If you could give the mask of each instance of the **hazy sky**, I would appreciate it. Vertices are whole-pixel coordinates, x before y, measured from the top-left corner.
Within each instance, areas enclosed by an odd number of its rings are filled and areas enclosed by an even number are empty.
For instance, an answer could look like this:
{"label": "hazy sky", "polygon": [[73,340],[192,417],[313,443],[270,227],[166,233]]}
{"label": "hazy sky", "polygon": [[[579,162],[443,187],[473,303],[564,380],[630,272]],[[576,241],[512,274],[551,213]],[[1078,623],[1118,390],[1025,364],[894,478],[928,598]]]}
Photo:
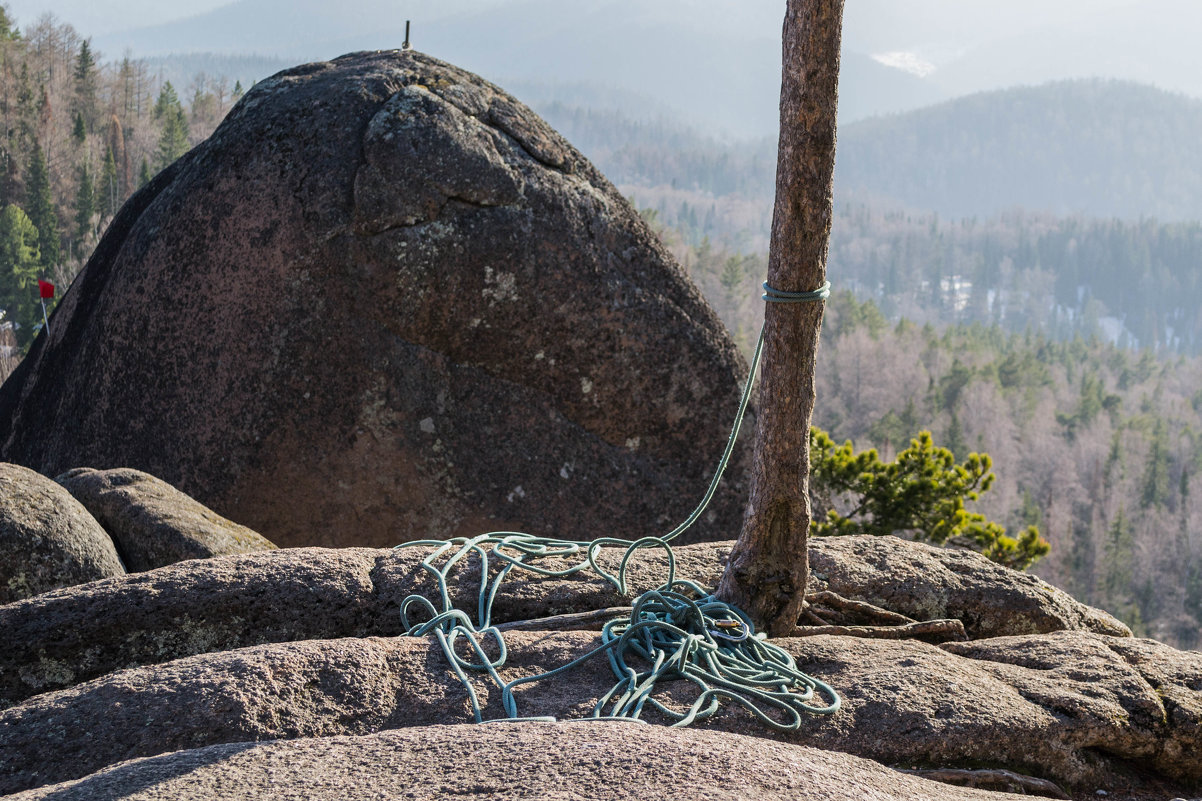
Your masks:
{"label": "hazy sky", "polygon": [[229,3],[231,0],[104,0],[100,2],[93,0],[4,0],[3,4],[21,24],[28,23],[49,12],[87,34],[98,35],[125,29],[162,23],[198,14]]}
{"label": "hazy sky", "polygon": [[[1122,15],[1126,26],[1134,23],[1133,38],[1140,39],[1142,32],[1175,29],[1202,35],[1202,2],[1195,0],[982,0],[846,0],[846,36],[867,48],[880,49],[926,46],[933,48],[945,47],[950,41],[970,45],[991,38],[1002,38],[1050,27],[1085,25],[1115,9],[1132,9],[1134,13]],[[5,0],[3,4],[24,24],[49,11],[86,34],[99,35],[181,19],[232,4],[231,0],[28,0]],[[784,0],[730,0],[731,9],[753,6],[759,9],[778,7],[783,11]],[[605,0],[563,0],[574,3],[604,5]],[[486,0],[499,5],[516,3],[522,0]],[[429,0],[432,7],[438,7],[440,0]],[[648,6],[654,6],[657,0],[647,0]]]}

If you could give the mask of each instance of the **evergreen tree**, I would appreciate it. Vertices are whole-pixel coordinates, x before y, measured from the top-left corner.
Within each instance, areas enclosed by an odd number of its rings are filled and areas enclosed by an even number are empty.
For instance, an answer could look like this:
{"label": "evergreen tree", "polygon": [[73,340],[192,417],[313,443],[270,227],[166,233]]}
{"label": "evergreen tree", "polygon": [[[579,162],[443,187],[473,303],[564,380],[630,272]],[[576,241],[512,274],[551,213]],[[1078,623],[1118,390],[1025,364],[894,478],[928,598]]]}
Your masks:
{"label": "evergreen tree", "polygon": [[1163,419],[1158,418],[1151,439],[1148,458],[1142,483],[1141,498],[1141,507],[1162,506],[1167,503],[1170,495],[1169,459],[1166,433]]}
{"label": "evergreen tree", "polygon": [[235,103],[243,96],[245,92],[241,83],[240,80],[236,80],[232,93],[232,99]]}
{"label": "evergreen tree", "polygon": [[[813,514],[810,530],[815,536],[908,534],[919,540],[973,549],[999,563],[1023,570],[1048,553],[1051,548],[1033,523],[1011,537],[1001,525],[967,509],[965,504],[976,500],[993,484],[992,462],[988,454],[970,453],[961,465],[950,450],[935,446],[929,431],[921,431],[892,462],[883,462],[874,448],[857,454],[850,441],[838,446],[827,433],[813,426],[810,431],[811,498]],[[851,499],[852,509],[845,515],[838,513],[836,499]]]}
{"label": "evergreen tree", "polygon": [[160,172],[185,153],[188,149],[188,123],[181,104],[171,84],[167,81],[161,91],[155,107],[155,117],[161,122],[162,127],[155,158],[155,170]]}
{"label": "evergreen tree", "polygon": [[81,43],[74,72],[75,92],[75,110],[85,121],[89,131],[94,127],[97,112],[97,70],[95,60],[91,50],[90,41],[86,39]]}
{"label": "evergreen tree", "polygon": [[721,284],[726,291],[729,303],[734,301],[743,282],[744,274],[742,267],[742,260],[737,256],[731,256],[726,261],[720,279]]}
{"label": "evergreen tree", "polygon": [[8,11],[4,6],[0,6],[0,41],[18,41],[21,37],[20,31],[13,25],[13,21],[9,16]]}
{"label": "evergreen tree", "polygon": [[153,176],[148,161],[144,158],[142,161],[139,173],[139,188],[143,187],[151,181]]}
{"label": "evergreen tree", "polygon": [[75,226],[73,248],[74,256],[78,259],[84,258],[87,254],[93,232],[93,216],[96,210],[96,193],[90,171],[85,163],[79,169],[79,178],[74,207],[74,218]]}
{"label": "evergreen tree", "polygon": [[27,211],[29,218],[37,229],[40,254],[40,264],[48,275],[60,261],[59,224],[52,195],[46,162],[39,143],[35,140],[26,174]]}
{"label": "evergreen tree", "polygon": [[969,449],[959,417],[954,407],[950,413],[948,426],[947,439],[947,447],[957,459],[962,459],[967,458]]}
{"label": "evergreen tree", "polygon": [[34,328],[41,318],[40,304],[37,298],[36,280],[40,267],[40,257],[38,247],[38,231],[27,215],[17,205],[9,204],[0,215],[0,301],[4,306],[7,319],[16,323],[16,335],[18,344],[23,350],[32,342]]}
{"label": "evergreen tree", "polygon": [[153,116],[156,121],[162,121],[171,113],[178,109],[182,110],[181,103],[175,90],[170,81],[166,81],[161,89],[153,110]]}
{"label": "evergreen tree", "polygon": [[1105,575],[1103,581],[1104,598],[1101,605],[1125,621],[1133,630],[1141,624],[1141,618],[1138,607],[1132,602],[1133,566],[1135,555],[1134,532],[1121,505],[1117,514],[1107,533],[1105,548]]}
{"label": "evergreen tree", "polygon": [[6,147],[0,146],[0,207],[6,206],[10,203],[21,203],[21,191],[19,169],[11,151]]}
{"label": "evergreen tree", "polygon": [[33,139],[36,125],[36,116],[35,95],[33,90],[27,62],[23,61],[17,84],[17,99],[18,131],[21,138],[21,146],[23,147]]}
{"label": "evergreen tree", "polygon": [[72,134],[72,138],[78,145],[82,145],[86,139],[86,124],[82,112],[75,112]]}
{"label": "evergreen tree", "polygon": [[135,114],[136,106],[135,99],[135,81],[134,68],[128,55],[123,57],[118,72],[118,89],[117,94],[121,101],[121,114],[123,118],[127,119]]}

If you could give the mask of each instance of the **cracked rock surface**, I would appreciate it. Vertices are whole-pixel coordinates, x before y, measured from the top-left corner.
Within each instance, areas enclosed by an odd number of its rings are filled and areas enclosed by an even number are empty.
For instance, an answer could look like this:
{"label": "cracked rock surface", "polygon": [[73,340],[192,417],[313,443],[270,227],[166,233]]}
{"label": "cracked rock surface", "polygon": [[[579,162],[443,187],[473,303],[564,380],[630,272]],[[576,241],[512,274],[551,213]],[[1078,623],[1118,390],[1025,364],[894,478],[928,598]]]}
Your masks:
{"label": "cracked rock surface", "polygon": [[[420,562],[432,549],[416,546],[399,549],[290,549],[221,557],[172,565],[112,582],[61,590],[0,607],[0,630],[8,633],[10,646],[0,650],[0,708],[39,693],[68,687],[124,667],[155,664],[190,655],[272,642],[400,634],[399,607],[405,597],[415,592],[436,599],[436,586]],[[827,580],[842,575],[836,586],[846,597],[878,601],[876,591],[909,568],[920,568],[923,581],[897,580],[888,609],[905,613],[928,606],[931,617],[949,616],[964,620],[970,636],[1010,635],[1039,631],[1076,630],[1130,636],[1129,632],[1105,613],[1082,604],[1041,581],[1001,567],[976,554],[956,552],[894,538],[867,536],[811,540],[811,562],[823,566]],[[520,620],[629,604],[612,586],[588,571],[563,579],[547,578],[517,570],[502,584],[494,605],[494,622]],[[677,575],[711,587],[716,585],[732,543],[698,543],[676,549]],[[669,577],[664,551],[653,548],[636,552],[627,575],[633,593],[660,586]],[[449,588],[459,607],[475,609],[479,568],[453,572]],[[605,568],[616,571],[624,551],[608,547],[597,559]],[[972,566],[974,584],[956,584],[958,573],[945,568],[946,561],[963,569]],[[986,634],[973,627],[986,609],[993,623]],[[543,566],[563,568],[570,564],[546,559]],[[870,561],[863,558],[866,549],[876,555]]]}
{"label": "cracked rock surface", "polygon": [[[77,466],[144,470],[280,545],[389,546],[405,540],[515,529],[580,539],[660,533],[683,519],[703,493],[729,430],[746,368],[717,317],[624,198],[573,148],[521,103],[475,75],[416,52],[358,53],[282,72],[248,91],[211,138],[167,169],[127,203],[55,312],[53,324],[0,391],[0,456],[52,476]],[[742,442],[718,496],[693,534],[702,540],[733,536],[740,526],[748,449]]]}
{"label": "cracked rock surface", "polygon": [[[399,549],[288,549],[188,561],[118,579],[66,588],[0,607],[0,628],[9,638],[0,663],[0,794],[74,780],[124,761],[223,744],[321,738],[471,721],[468,698],[433,639],[397,638],[399,602],[412,592],[434,597],[435,585],[420,563],[429,546]],[[1115,798],[1153,798],[1149,786],[1187,797],[1202,781],[1202,655],[1111,633],[1096,611],[1050,595],[1043,610],[1017,592],[1025,587],[1034,600],[1048,595],[1045,584],[1009,581],[979,564],[972,571],[978,595],[997,597],[995,636],[944,645],[825,636],[777,640],[806,672],[834,686],[844,701],[838,715],[809,719],[797,734],[774,734],[733,703],[704,725],[708,728],[845,752],[899,767],[1008,770],[1056,782],[1083,798],[1104,787]],[[935,593],[947,559],[963,573],[971,561],[926,545],[863,537],[814,542],[810,555],[849,597],[871,598],[896,563],[925,565],[931,576],[922,592]],[[578,578],[515,578],[496,597],[494,622],[629,603],[601,580]],[[584,717],[615,681],[605,660],[598,658],[553,681],[525,686],[518,693],[519,714]],[[595,633],[532,630],[507,633],[510,658],[502,676],[511,679],[559,667],[597,645]],[[677,572],[709,584],[720,569],[730,543],[705,543],[678,548]],[[637,553],[628,577],[635,593],[667,579],[663,550]],[[461,607],[472,607],[479,577],[469,569],[452,580],[449,591]],[[502,716],[498,692],[479,679],[473,683],[489,718]],[[968,586],[943,592],[939,614],[972,613],[958,598]],[[678,682],[665,689],[667,703],[687,704],[690,685]],[[621,555],[609,548],[597,561],[614,570]],[[1003,626],[1000,609],[1011,605],[1014,619]],[[912,590],[911,610],[929,602]],[[1041,633],[1027,633],[1033,620],[1043,621]],[[858,576],[864,586],[851,586],[845,576]]]}
{"label": "cracked rock surface", "polygon": [[[946,646],[825,636],[774,641],[795,656],[801,669],[830,683],[843,697],[843,707],[836,716],[808,718],[797,733],[773,733],[733,703],[699,727],[785,741],[859,755],[890,765],[1001,768],[1054,781],[1072,790],[1127,787],[1149,774],[1196,787],[1202,778],[1197,719],[1199,692],[1188,687],[1202,678],[1202,655],[1141,641],[1142,649],[1159,649],[1152,670],[1128,663],[1104,635],[1064,632]],[[189,657],[161,665],[120,671],[66,690],[44,694],[0,713],[0,759],[5,767],[0,793],[78,778],[120,761],[213,744],[363,734],[387,729],[473,721],[467,694],[452,672],[435,640],[423,638],[347,638],[271,644]],[[566,675],[520,688],[517,694],[519,715],[582,718],[616,681],[603,654]],[[532,632],[508,633],[509,660],[500,675],[506,681],[554,669],[598,646],[595,632]],[[478,677],[472,682],[488,718],[504,717],[497,689]],[[668,683],[660,698],[684,709],[697,691],[690,683]],[[1171,716],[1161,698],[1166,694],[1193,698],[1185,715]],[[1159,690],[1149,679],[1158,672]]]}

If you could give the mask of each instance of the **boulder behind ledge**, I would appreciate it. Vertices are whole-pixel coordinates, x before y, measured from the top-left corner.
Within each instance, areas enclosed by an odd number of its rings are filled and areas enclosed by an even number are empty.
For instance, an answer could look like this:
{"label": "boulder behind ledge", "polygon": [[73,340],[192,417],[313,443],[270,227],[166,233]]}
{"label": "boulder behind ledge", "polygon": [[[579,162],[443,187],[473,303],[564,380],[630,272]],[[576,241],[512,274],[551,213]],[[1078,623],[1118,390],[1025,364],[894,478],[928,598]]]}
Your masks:
{"label": "boulder behind ledge", "polygon": [[89,468],[77,468],[55,478],[57,482],[72,494],[106,530],[118,548],[127,569],[132,572],[149,570],[184,560],[275,549],[275,545],[256,532],[226,519],[154,476],[127,468],[101,471]]}
{"label": "boulder behind ledge", "polygon": [[[354,54],[289,70],[257,83],[209,139],[164,171],[127,202],[21,365],[0,390],[0,455],[51,476],[78,465],[143,469],[281,545],[380,546],[508,528],[580,539],[661,533],[685,517],[706,487],[736,409],[745,366],[719,319],[627,201],[573,148],[519,101],[476,76],[413,50]],[[711,539],[735,535],[741,519],[748,447],[741,443],[728,477],[694,535]]]}

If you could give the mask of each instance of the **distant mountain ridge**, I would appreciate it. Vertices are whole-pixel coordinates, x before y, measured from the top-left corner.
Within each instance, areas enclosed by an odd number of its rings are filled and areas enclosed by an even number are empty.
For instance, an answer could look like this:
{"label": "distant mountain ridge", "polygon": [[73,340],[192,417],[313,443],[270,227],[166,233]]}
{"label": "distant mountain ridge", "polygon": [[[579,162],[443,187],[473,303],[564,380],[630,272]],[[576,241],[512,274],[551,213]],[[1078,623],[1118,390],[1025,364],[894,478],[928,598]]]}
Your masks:
{"label": "distant mountain ridge", "polygon": [[[1080,80],[977,94],[914,111],[853,122],[838,129],[836,198],[938,214],[946,218],[989,217],[1017,208],[1056,214],[1135,220],[1152,217],[1165,221],[1202,221],[1202,149],[1196,146],[1202,130],[1202,101],[1141,85],[1116,81]],[[537,110],[566,135],[616,183],[634,187],[668,186],[718,198],[734,193],[762,200],[770,211],[775,165],[775,140],[766,138],[729,143],[669,119],[632,120],[618,111],[575,108],[553,101],[534,104]]]}
{"label": "distant mountain ridge", "polygon": [[839,130],[836,189],[954,217],[989,216],[1013,207],[1064,214],[1131,219],[1154,217],[1164,221],[1202,220],[1202,150],[1197,143],[1202,130],[1202,101],[1139,84],[1105,80],[1077,80],[975,94],[916,111],[857,122]]}

